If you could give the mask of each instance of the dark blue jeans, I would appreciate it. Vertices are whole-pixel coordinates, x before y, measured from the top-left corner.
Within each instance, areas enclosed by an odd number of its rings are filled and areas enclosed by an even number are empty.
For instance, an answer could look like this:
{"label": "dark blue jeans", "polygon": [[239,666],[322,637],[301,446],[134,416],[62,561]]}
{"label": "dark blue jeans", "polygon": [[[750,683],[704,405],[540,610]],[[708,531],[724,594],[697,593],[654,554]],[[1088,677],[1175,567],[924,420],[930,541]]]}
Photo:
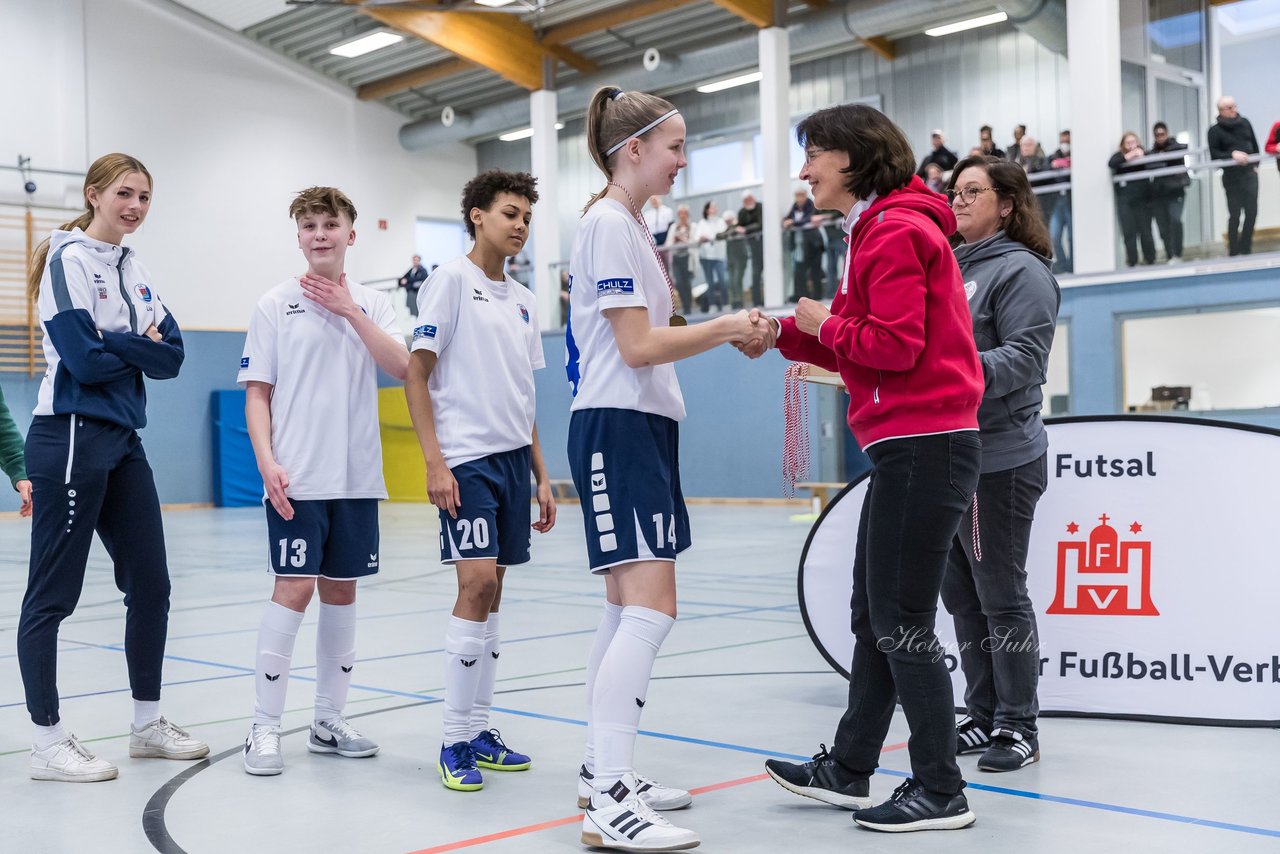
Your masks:
{"label": "dark blue jeans", "polygon": [[903,708],[911,733],[908,747],[913,777],[929,791],[950,797],[965,785],[955,758],[956,744],[953,689],[934,630],[939,596],[950,549],[978,481],[982,446],[976,430],[882,441],[866,449],[873,468],[860,519],[853,571],[852,619],[855,647],[850,671],[848,707],[838,726],[831,755],[853,772],[869,774],[875,770],[894,712],[895,696]]}
{"label": "dark blue jeans", "polygon": [[1047,486],[1047,455],[1010,470],[981,474],[977,491],[977,526],[962,525],[952,549],[941,600],[953,617],[961,664],[966,680],[965,702],[968,714],[986,727],[1008,727],[1028,736],[1037,734],[1039,646],[1035,612],[1027,590],[1026,558],[1036,504]]}

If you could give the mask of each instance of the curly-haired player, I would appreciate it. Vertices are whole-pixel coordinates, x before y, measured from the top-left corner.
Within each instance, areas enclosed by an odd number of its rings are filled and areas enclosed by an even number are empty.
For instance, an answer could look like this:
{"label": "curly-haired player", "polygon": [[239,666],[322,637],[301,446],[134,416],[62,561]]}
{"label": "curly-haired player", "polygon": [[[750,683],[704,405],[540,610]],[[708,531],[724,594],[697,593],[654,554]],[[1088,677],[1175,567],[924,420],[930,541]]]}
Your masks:
{"label": "curly-haired player", "polygon": [[[463,220],[475,243],[470,252],[438,267],[421,290],[405,389],[410,412],[426,462],[429,498],[440,509],[441,561],[456,566],[459,593],[446,630],[444,736],[438,767],[444,786],[459,791],[477,791],[484,785],[480,769],[515,772],[531,767],[530,758],[507,747],[489,721],[499,648],[498,613],[505,568],[529,562],[530,528],[544,533],[554,526],[556,511],[536,434],[534,371],[545,366],[533,294],[504,271],[504,263],[521,251],[527,239],[532,206],[537,201],[536,180],[529,174],[489,170],[467,183],[462,196]],[[531,525],[529,471],[536,480],[540,518]]]}

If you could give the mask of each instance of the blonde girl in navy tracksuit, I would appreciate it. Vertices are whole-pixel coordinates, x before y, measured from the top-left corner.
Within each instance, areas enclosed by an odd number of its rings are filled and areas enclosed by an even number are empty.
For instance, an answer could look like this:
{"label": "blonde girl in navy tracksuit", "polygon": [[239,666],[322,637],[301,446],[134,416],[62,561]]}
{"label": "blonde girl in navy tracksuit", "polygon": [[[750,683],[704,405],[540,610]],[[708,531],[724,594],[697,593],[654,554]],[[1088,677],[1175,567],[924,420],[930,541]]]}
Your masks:
{"label": "blonde girl in navy tracksuit", "polygon": [[159,380],[177,376],[184,354],[180,329],[151,287],[151,275],[121,242],[144,222],[151,199],[152,177],[138,160],[125,154],[108,154],[93,162],[83,185],[87,211],[36,249],[28,292],[38,302],[47,367],[24,450],[35,497],[29,577],[18,629],[18,655],[28,709],[36,728],[30,770],[32,779],[83,782],[114,779],[117,767],[97,757],[61,726],[56,678],[58,628],[73,611],[81,594],[91,542],[96,529],[113,562],[115,579],[126,603],[125,654],[134,704],[129,753],[134,758],[194,759],[206,756],[209,747],[160,716],[159,703],[170,588],[155,480],[136,431],[146,424],[144,375]]}

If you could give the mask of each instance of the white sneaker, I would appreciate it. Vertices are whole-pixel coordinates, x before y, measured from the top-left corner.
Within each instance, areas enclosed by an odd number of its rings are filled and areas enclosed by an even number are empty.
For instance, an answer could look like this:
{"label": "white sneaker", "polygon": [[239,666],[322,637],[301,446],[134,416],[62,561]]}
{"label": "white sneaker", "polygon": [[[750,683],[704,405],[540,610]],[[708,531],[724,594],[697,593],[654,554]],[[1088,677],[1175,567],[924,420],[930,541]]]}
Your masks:
{"label": "white sneaker", "polygon": [[209,752],[208,745],[194,738],[185,730],[173,724],[162,716],[139,731],[131,726],[129,754],[131,758],[159,758],[181,760],[198,759],[207,756]]}
{"label": "white sneaker", "polygon": [[627,851],[641,851],[652,852],[685,850],[697,847],[701,843],[698,835],[690,830],[676,827],[655,811],[629,789],[624,778],[607,793],[595,794],[589,801],[584,814],[581,841],[586,846]]}
{"label": "white sneaker", "polygon": [[118,775],[118,768],[107,761],[98,758],[78,741],[74,735],[69,736],[46,750],[32,750],[30,762],[30,775],[33,780],[73,782],[94,782],[115,779]]}
{"label": "white sneaker", "polygon": [[245,743],[243,762],[246,773],[256,776],[272,776],[281,774],[284,769],[280,743],[280,733],[279,728],[265,725],[253,724]]}
{"label": "white sneaker", "polygon": [[[623,780],[624,784],[638,795],[645,804],[654,810],[665,811],[681,809],[690,806],[693,798],[688,791],[666,786],[632,771]],[[582,765],[580,769],[578,781],[578,808],[583,810],[587,807],[594,790],[593,784],[594,776]]]}

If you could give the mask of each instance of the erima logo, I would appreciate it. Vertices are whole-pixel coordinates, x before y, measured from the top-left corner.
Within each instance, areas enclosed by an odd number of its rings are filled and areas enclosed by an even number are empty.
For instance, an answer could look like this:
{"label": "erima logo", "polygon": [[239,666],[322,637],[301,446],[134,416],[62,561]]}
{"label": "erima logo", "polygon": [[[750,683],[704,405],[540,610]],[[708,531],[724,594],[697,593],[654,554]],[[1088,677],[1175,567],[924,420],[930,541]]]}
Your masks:
{"label": "erima logo", "polygon": [[469,661],[465,660],[461,660],[462,665],[465,667],[470,667],[475,665],[478,659],[473,659]]}
{"label": "erima logo", "polygon": [[286,316],[295,315],[305,313],[305,309],[300,308],[300,303],[296,304],[287,304],[289,309],[286,313]]}
{"label": "erima logo", "polygon": [[613,278],[611,279],[602,279],[597,282],[597,296],[629,294],[633,294],[635,291],[633,278]]}
{"label": "erima logo", "polygon": [[428,338],[433,339],[436,337],[438,329],[436,325],[422,325],[414,329],[413,336],[414,340]]}
{"label": "erima logo", "polygon": [[353,666],[341,666],[340,664],[340,668],[343,673],[349,673],[353,670]]}
{"label": "erima logo", "polygon": [[148,286],[141,283],[135,286],[135,290],[139,297],[146,303],[152,303],[152,293]]}
{"label": "erima logo", "polygon": [[240,369],[245,369],[249,368],[250,362],[250,357],[245,356],[240,361]]}
{"label": "erima logo", "polygon": [[265,678],[269,681],[276,681],[280,678],[280,674],[270,675],[272,674],[264,674]]}
{"label": "erima logo", "polygon": [[500,653],[495,651],[490,653],[493,659],[497,660],[499,657]]}
{"label": "erima logo", "polygon": [[369,561],[366,568],[378,568],[378,557],[377,553],[373,553],[369,555]]}
{"label": "erima logo", "polygon": [[474,293],[473,298],[472,296],[473,301],[478,301],[489,302],[489,300],[483,293],[480,289],[473,288]]}
{"label": "erima logo", "polygon": [[638,707],[643,708],[645,705],[645,701],[640,699],[641,698],[636,698],[635,701]]}
{"label": "erima logo", "polygon": [[98,272],[93,273],[93,277],[95,284],[104,281],[102,275]]}

